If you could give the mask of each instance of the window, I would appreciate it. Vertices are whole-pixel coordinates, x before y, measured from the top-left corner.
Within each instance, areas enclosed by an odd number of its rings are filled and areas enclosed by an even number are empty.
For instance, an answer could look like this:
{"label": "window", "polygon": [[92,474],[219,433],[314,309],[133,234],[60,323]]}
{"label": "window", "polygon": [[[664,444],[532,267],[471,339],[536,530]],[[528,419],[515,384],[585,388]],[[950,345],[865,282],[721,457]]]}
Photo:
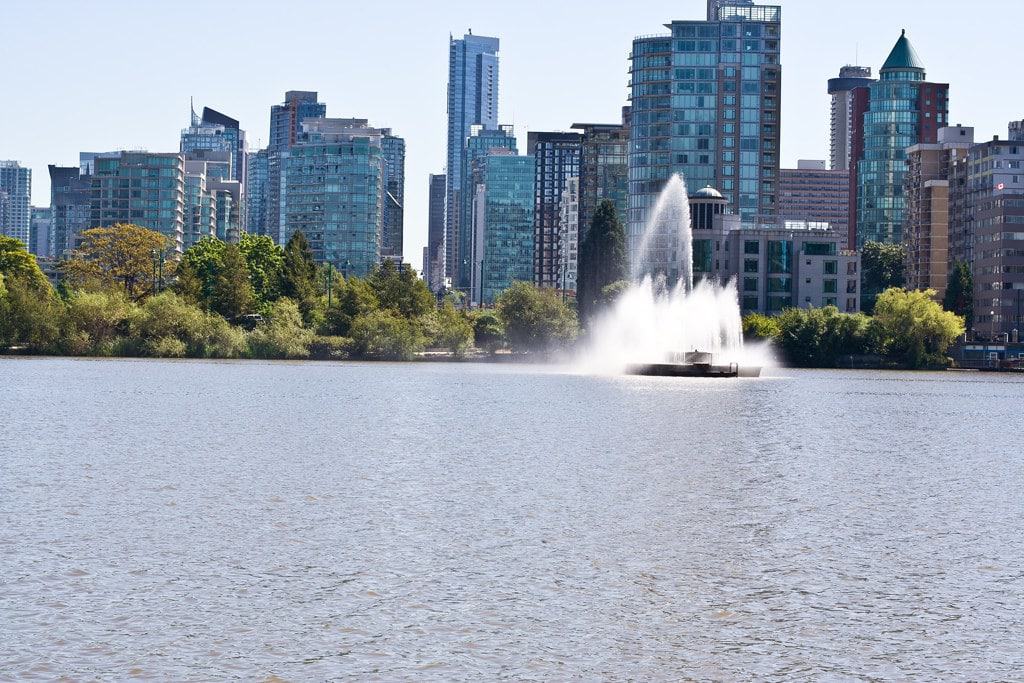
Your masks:
{"label": "window", "polygon": [[792,268],[793,242],[785,240],[773,240],[768,242],[768,270],[772,273],[782,273],[787,274],[792,272]]}
{"label": "window", "polygon": [[758,260],[754,259],[747,259],[744,263],[744,273],[757,273],[759,270]]}
{"label": "window", "polygon": [[742,307],[744,311],[757,311],[759,303],[758,298],[755,294],[755,296],[744,296],[742,299]]}
{"label": "window", "polygon": [[837,280],[833,279],[827,279],[823,281],[823,291],[829,294],[833,294],[837,293]]}
{"label": "window", "polygon": [[755,241],[744,241],[744,253],[750,255],[755,255],[759,254],[759,242]]}
{"label": "window", "polygon": [[835,261],[824,261],[824,274],[829,275],[836,275],[838,263]]}
{"label": "window", "polygon": [[758,291],[758,278],[754,277],[745,277],[743,281],[743,290],[746,292],[754,292]]}
{"label": "window", "polygon": [[847,294],[854,294],[857,292],[857,288],[858,284],[856,280],[848,280],[847,287]]}

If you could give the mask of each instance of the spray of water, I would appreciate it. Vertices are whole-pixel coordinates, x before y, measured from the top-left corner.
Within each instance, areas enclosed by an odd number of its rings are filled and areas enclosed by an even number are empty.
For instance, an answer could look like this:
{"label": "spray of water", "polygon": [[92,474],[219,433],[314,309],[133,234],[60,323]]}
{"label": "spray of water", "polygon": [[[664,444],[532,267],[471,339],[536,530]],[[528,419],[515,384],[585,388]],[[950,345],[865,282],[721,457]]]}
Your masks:
{"label": "spray of water", "polygon": [[[687,188],[681,176],[674,176],[667,184],[656,204],[634,255],[633,267],[634,283],[609,310],[592,323],[590,341],[578,360],[581,371],[608,374],[622,373],[629,365],[667,362],[679,353],[697,350],[713,353],[717,363],[736,363],[742,366],[765,366],[771,362],[767,347],[744,346],[741,316],[735,281],[722,285],[704,280],[694,285],[692,262],[692,235]],[[667,267],[681,274],[674,286],[667,286],[664,277],[646,274]],[[675,252],[677,262],[665,262],[664,256]]]}

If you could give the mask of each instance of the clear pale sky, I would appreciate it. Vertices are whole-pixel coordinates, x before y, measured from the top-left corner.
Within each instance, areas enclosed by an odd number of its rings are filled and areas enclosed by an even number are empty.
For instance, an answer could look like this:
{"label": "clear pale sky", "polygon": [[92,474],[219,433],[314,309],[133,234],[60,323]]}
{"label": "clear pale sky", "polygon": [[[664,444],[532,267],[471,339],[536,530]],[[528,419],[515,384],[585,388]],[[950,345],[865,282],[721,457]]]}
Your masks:
{"label": "clear pale sky", "polygon": [[[671,19],[703,18],[705,0],[521,0],[517,2],[386,0],[370,3],[343,0],[167,0],[0,0],[0,159],[16,159],[33,169],[33,205],[49,205],[48,164],[76,165],[79,152],[122,149],[177,150],[180,130],[189,123],[189,97],[241,120],[253,150],[267,143],[270,105],[282,101],[285,90],[317,90],[333,117],[366,117],[377,127],[390,127],[407,140],[405,258],[419,268],[426,235],[427,175],[444,171],[448,37],[472,30],[501,38],[501,121],[514,124],[522,146],[528,130],[564,130],[575,122],[615,122],[627,96],[627,58],[634,35],[660,33]],[[1020,49],[1024,0],[780,0],[783,10],[783,166],[795,165],[797,159],[827,157],[829,101],[825,84],[844,64],[857,63],[879,68],[904,27],[928,69],[929,80],[951,83],[951,122],[976,126],[979,139],[1006,134],[1007,121],[1024,118]]]}

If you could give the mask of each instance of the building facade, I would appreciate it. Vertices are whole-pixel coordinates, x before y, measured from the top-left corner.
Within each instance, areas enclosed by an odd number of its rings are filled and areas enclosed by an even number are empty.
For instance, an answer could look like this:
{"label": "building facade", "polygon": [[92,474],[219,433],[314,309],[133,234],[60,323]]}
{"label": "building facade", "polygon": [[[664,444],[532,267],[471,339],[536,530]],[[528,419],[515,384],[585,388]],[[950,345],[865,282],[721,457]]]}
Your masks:
{"label": "building facade", "polygon": [[393,135],[391,129],[383,129],[382,148],[385,165],[385,174],[384,223],[382,239],[382,256],[401,259],[403,255],[404,245],[404,213],[405,165],[405,142],[403,138]]}
{"label": "building facade", "polygon": [[383,150],[384,131],[370,127],[365,119],[314,118],[304,120],[302,134],[286,155],[282,178],[282,207],[285,242],[298,230],[304,233],[318,262],[332,264],[345,275],[364,277],[373,272],[381,258],[385,188],[385,164]]}
{"label": "building facade", "polygon": [[[638,261],[637,248],[655,203],[672,174],[681,174],[689,187],[717,186],[748,227],[775,223],[777,216],[782,68],[780,63],[781,7],[772,5],[757,5],[749,0],[716,0],[710,3],[705,21],[672,21],[669,36],[635,38],[631,55],[631,135],[628,230],[632,259]],[[633,263],[637,272],[679,272],[671,256],[679,250],[672,235],[656,240],[660,246],[643,256],[645,263]]]}
{"label": "building facade", "polygon": [[257,235],[269,235],[268,226],[268,208],[267,197],[269,178],[269,153],[267,149],[247,154],[246,201],[246,232]]}
{"label": "building facade", "polygon": [[455,287],[468,288],[469,274],[464,267],[471,241],[469,234],[472,229],[461,229],[460,221],[467,220],[469,215],[463,209],[473,203],[471,183],[467,183],[467,177],[471,175],[472,163],[465,155],[466,145],[474,127],[494,130],[498,124],[499,66],[498,54],[500,43],[498,38],[473,35],[469,33],[461,39],[450,38],[449,45],[447,151],[446,270],[446,276],[452,278]]}
{"label": "building facade", "polygon": [[185,230],[185,178],[184,159],[180,153],[153,153],[142,151],[121,151],[96,155],[94,162],[94,172],[90,177],[89,227],[104,227],[119,223],[132,223],[162,233],[170,242],[172,250],[180,253],[184,250]]}
{"label": "building facade", "polygon": [[[66,256],[77,247],[78,237],[82,231],[89,227],[90,211],[91,180],[90,173],[82,171],[82,166],[74,167],[61,167],[49,164],[51,223],[50,254],[52,258],[61,258]],[[89,159],[85,165],[87,171],[91,170],[91,160],[94,155],[88,155]]]}
{"label": "building facade", "polygon": [[28,247],[29,251],[39,258],[50,258],[51,254],[50,244],[52,237],[52,209],[48,207],[31,207],[30,234]]}
{"label": "building facade", "polygon": [[870,67],[848,65],[841,68],[839,76],[828,81],[828,93],[831,97],[830,128],[830,169],[848,172],[852,161],[852,135],[854,124],[854,91],[858,88],[869,86],[874,81]]}
{"label": "building facade", "polygon": [[577,287],[579,268],[580,225],[580,178],[570,178],[562,195],[559,208],[559,267],[560,281],[557,287],[564,292],[575,292]]}
{"label": "building facade", "polygon": [[559,225],[561,214],[561,200],[571,178],[579,178],[580,172],[582,134],[569,132],[528,132],[527,154],[535,158],[534,254],[534,266],[533,283],[541,287],[560,288],[562,279],[560,251]]}
{"label": "building facade", "polygon": [[533,277],[535,180],[534,159],[529,156],[519,156],[506,149],[497,149],[474,162],[475,194],[473,206],[473,242],[470,291],[472,302],[478,305],[492,305],[497,296],[517,281],[532,282]]}
{"label": "building facade", "polygon": [[797,169],[781,169],[779,187],[779,222],[794,221],[808,223],[828,224],[832,229],[844,235],[848,235],[849,197],[849,171],[829,169],[825,161],[799,159]]}
{"label": "building facade", "polygon": [[31,220],[31,200],[32,170],[21,166],[19,162],[10,160],[0,160],[0,228],[1,234],[20,240],[28,249],[30,242]]}
{"label": "building facade", "polygon": [[[850,245],[860,249],[866,242],[901,243],[906,201],[904,191],[907,168],[906,150],[917,143],[935,144],[939,128],[947,126],[949,84],[927,83],[925,67],[903,32],[880,71],[880,79],[857,91],[867,90],[866,108],[854,128],[851,147],[859,153],[855,166],[851,168],[851,188],[856,198],[852,203]],[[855,102],[855,115],[861,114]]]}
{"label": "building facade", "polygon": [[445,212],[447,183],[447,177],[443,174],[430,174],[428,185],[428,235],[423,267],[423,276],[432,292],[441,292],[445,287],[444,264]]}
{"label": "building facade", "polygon": [[903,230],[903,242],[906,252],[906,285],[908,289],[924,290],[933,288],[937,293],[937,300],[942,301],[946,289],[950,265],[950,178],[952,169],[957,162],[965,159],[973,142],[974,129],[957,126],[940,129],[937,144],[918,144],[908,148],[905,193],[907,205]]}
{"label": "building facade", "polygon": [[599,204],[606,199],[610,200],[616,205],[622,225],[626,226],[628,202],[628,176],[630,108],[624,106],[622,124],[595,124],[581,123],[573,124],[572,129],[582,132],[579,180],[579,241],[585,239]]}

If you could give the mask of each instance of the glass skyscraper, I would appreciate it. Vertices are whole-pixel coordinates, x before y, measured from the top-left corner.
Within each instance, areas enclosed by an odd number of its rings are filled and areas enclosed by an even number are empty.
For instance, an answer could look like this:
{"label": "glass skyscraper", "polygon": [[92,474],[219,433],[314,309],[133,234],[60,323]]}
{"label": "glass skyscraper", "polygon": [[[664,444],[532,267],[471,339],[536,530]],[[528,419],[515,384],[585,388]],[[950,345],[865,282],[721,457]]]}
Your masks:
{"label": "glass skyscraper", "polygon": [[403,258],[404,244],[404,217],[405,159],[405,142],[403,138],[393,135],[390,129],[383,129],[382,150],[385,164],[382,249],[382,256],[398,259]]}
{"label": "glass skyscraper", "polygon": [[641,235],[662,189],[673,174],[682,174],[692,192],[711,185],[719,189],[748,227],[776,222],[776,184],[778,179],[781,102],[781,7],[755,4],[750,0],[709,0],[706,21],[673,21],[668,35],[635,38],[631,58],[631,98],[632,108],[628,223],[631,257],[648,272],[664,273],[671,282],[678,278],[680,254],[672,234],[659,237],[650,253],[642,256],[636,253]]}
{"label": "glass skyscraper", "polygon": [[446,275],[451,278],[455,287],[466,288],[469,282],[469,272],[461,272],[461,265],[465,258],[469,244],[468,229],[461,229],[460,221],[467,219],[462,212],[467,175],[471,172],[471,164],[464,156],[467,141],[474,126],[495,130],[498,120],[499,65],[498,61],[499,39],[469,34],[461,39],[450,38],[449,55],[447,158]]}
{"label": "glass skyscraper", "polygon": [[561,200],[571,178],[578,178],[580,173],[582,134],[574,132],[529,132],[527,152],[535,158],[534,265],[533,282],[540,287],[559,288],[562,279],[560,253],[559,225],[561,214]]}
{"label": "glass skyscraper", "polygon": [[30,168],[23,167],[16,161],[0,161],[0,229],[4,235],[18,239],[28,248],[30,240],[31,214],[31,187],[32,173]]}
{"label": "glass skyscraper", "polygon": [[901,243],[906,203],[904,184],[908,168],[906,149],[920,143],[935,144],[939,128],[948,126],[948,85],[925,82],[925,67],[903,32],[879,73],[881,79],[854,91],[854,97],[856,121],[852,137],[852,146],[857,162],[855,170],[856,199],[851,204],[855,212],[856,238],[851,244],[859,249],[867,242]]}
{"label": "glass skyscraper", "polygon": [[246,219],[246,231],[251,234],[268,235],[267,224],[267,198],[269,174],[269,152],[266,148],[249,154],[247,159],[246,200],[247,204]]}
{"label": "glass skyscraper", "polygon": [[509,150],[495,149],[485,156],[476,160],[473,167],[475,186],[472,218],[473,228],[471,293],[473,302],[491,305],[497,296],[516,281],[531,282],[533,277],[534,231],[534,215],[535,199],[534,190],[535,166],[533,157],[516,155]]}

